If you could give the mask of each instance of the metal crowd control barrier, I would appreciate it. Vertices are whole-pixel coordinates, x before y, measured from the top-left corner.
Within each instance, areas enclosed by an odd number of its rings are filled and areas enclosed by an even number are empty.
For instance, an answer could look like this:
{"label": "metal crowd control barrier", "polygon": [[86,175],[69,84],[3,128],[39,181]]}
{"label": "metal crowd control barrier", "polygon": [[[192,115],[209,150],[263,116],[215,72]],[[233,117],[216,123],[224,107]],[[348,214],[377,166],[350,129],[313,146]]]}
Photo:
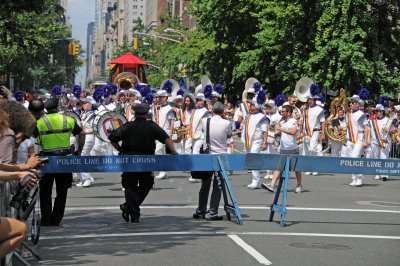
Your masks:
{"label": "metal crowd control barrier", "polygon": [[[49,163],[43,168],[43,172],[52,173],[77,172],[116,172],[173,171],[216,171],[221,179],[223,196],[224,196],[224,208],[227,213],[228,220],[231,213],[237,217],[239,224],[243,223],[241,213],[226,173],[229,170],[280,170],[282,172],[273,204],[271,206],[270,221],[272,221],[275,212],[281,213],[280,225],[284,227],[287,211],[286,206],[288,181],[290,176],[290,170],[305,172],[336,173],[354,173],[376,175],[376,174],[383,175],[400,176],[400,160],[396,159],[386,159],[388,160],[359,158],[337,157],[289,156],[285,155],[254,154],[204,154],[200,155],[135,155],[113,156],[70,156],[58,157],[60,156],[49,157]],[[278,205],[278,200],[282,188],[283,194],[282,203]],[[228,203],[228,194],[232,202]]]}

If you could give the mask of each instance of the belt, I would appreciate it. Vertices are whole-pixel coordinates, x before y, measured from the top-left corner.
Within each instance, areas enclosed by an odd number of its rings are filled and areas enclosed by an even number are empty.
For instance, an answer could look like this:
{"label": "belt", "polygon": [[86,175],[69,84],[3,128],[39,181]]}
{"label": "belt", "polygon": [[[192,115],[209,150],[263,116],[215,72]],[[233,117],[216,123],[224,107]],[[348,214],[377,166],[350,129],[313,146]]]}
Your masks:
{"label": "belt", "polygon": [[71,149],[61,149],[59,150],[42,151],[41,151],[40,155],[49,156],[54,156],[67,155],[71,154]]}
{"label": "belt", "polygon": [[315,128],[314,127],[313,132],[320,131],[322,129],[320,128]]}

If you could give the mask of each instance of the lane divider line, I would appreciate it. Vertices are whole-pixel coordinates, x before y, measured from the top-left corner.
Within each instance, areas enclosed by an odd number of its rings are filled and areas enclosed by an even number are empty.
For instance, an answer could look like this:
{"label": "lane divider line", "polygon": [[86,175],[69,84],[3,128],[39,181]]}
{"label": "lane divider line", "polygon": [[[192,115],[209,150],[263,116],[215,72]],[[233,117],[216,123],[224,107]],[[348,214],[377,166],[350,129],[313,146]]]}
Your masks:
{"label": "lane divider line", "polygon": [[157,236],[191,236],[195,235],[208,236],[216,236],[239,235],[266,236],[296,236],[319,237],[346,238],[371,239],[394,240],[400,240],[400,236],[374,235],[364,235],[346,234],[306,233],[284,232],[240,232],[218,231],[174,231],[167,232],[161,231],[163,232],[150,232],[128,233],[127,232],[121,233],[99,234],[88,234],[66,235],[65,236],[59,235],[45,236],[41,236],[41,240],[72,239],[97,238],[107,238],[134,237]]}
{"label": "lane divider line", "polygon": [[[330,208],[315,208],[309,207],[311,208],[305,207],[287,207],[288,210],[299,211],[319,211],[342,212],[356,212],[379,213],[387,213],[400,214],[400,209],[399,211],[395,210],[369,209],[352,209]],[[78,211],[99,210],[119,210],[120,208],[116,206],[95,206],[91,207],[84,206],[86,207],[68,207],[64,210],[69,211]],[[153,205],[155,206],[141,206],[142,209],[194,209],[198,206],[191,205],[181,206],[176,205],[172,206],[166,206],[158,205],[160,206]],[[257,206],[241,206],[240,209],[245,210],[269,210],[271,207]],[[218,208],[223,209],[223,206]]]}
{"label": "lane divider line", "polygon": [[262,265],[271,265],[272,263],[265,257],[255,249],[251,246],[249,245],[239,237],[236,235],[227,235],[227,237],[234,241],[236,244],[244,250],[255,259]]}

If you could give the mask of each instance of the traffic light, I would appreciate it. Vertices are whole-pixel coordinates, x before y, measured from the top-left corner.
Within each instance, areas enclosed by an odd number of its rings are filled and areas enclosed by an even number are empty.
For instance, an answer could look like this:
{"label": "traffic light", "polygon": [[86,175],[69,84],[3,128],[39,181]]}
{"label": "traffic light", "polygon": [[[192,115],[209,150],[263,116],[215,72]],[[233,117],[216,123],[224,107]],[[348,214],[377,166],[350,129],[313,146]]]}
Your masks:
{"label": "traffic light", "polygon": [[78,56],[79,55],[80,45],[75,43],[74,42],[74,47],[73,54],[74,56]]}
{"label": "traffic light", "polygon": [[72,56],[73,54],[74,56],[75,44],[74,42],[70,42],[68,46],[68,54]]}
{"label": "traffic light", "polygon": [[136,50],[137,50],[139,45],[138,44],[138,38],[136,35],[133,39],[133,49]]}

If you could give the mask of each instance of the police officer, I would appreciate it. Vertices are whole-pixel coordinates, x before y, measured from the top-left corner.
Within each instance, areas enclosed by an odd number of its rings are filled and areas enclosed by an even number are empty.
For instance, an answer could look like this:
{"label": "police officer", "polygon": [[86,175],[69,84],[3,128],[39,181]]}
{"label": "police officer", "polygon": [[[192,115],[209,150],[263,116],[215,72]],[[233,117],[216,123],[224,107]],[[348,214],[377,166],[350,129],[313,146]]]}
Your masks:
{"label": "police officer", "polygon": [[[156,147],[155,140],[167,145],[166,146],[171,152],[171,154],[177,154],[174,144],[168,134],[160,127],[155,123],[146,119],[150,108],[148,104],[138,104],[133,107],[135,112],[136,119],[123,125],[110,133],[109,139],[114,147],[122,154],[128,154],[132,155],[136,154],[145,155],[154,155]],[[126,222],[128,222],[130,217],[132,223],[139,223],[140,211],[140,206],[148,194],[154,183],[154,177],[152,172],[124,172],[122,175],[122,185],[125,189],[125,193],[126,205],[121,205],[122,215]],[[121,145],[117,142],[122,141]]]}
{"label": "police officer", "polygon": [[[37,138],[37,142],[42,148],[41,156],[65,156],[71,154],[71,148],[70,138],[71,134],[75,135],[84,134],[82,130],[75,122],[73,118],[58,113],[59,98],[51,98],[44,104],[47,110],[47,114],[42,116],[37,122],[37,126],[34,132],[33,136]],[[40,180],[40,191],[41,225],[46,226],[59,226],[64,214],[65,207],[68,189],[72,184],[72,173],[50,173],[44,175]],[[56,195],[52,209],[52,187],[55,180],[56,186]],[[84,138],[80,138],[78,152],[82,149],[84,142]]]}

